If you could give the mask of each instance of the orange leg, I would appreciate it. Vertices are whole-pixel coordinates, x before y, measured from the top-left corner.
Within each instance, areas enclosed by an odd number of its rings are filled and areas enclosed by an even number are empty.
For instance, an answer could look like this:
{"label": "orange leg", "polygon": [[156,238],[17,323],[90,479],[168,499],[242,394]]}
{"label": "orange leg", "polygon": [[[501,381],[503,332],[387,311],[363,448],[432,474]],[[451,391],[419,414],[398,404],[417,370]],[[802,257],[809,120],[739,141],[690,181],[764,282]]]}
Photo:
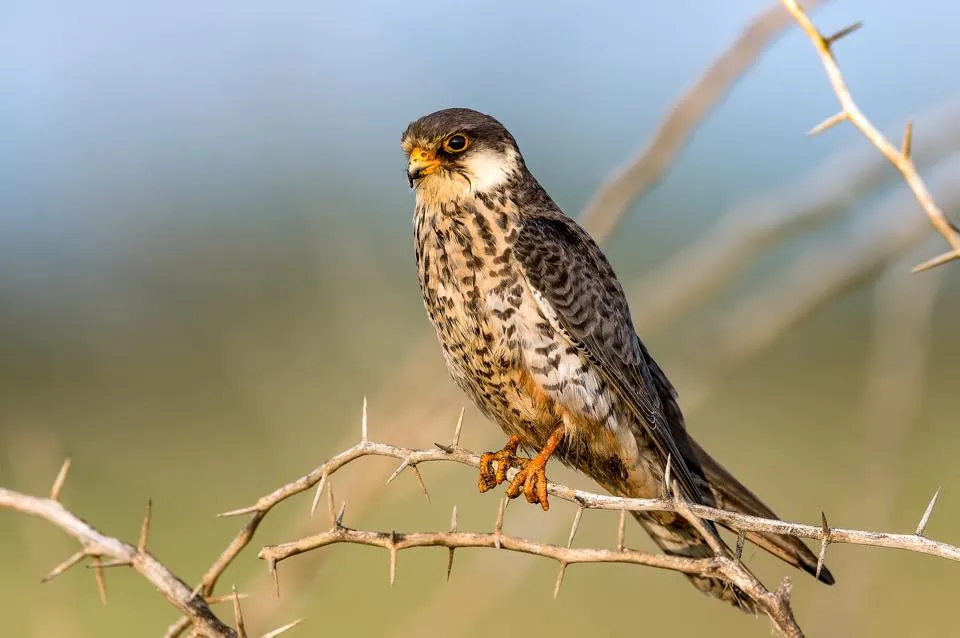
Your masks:
{"label": "orange leg", "polygon": [[545,472],[546,463],[554,453],[564,436],[564,427],[561,425],[556,428],[550,436],[542,450],[532,459],[524,463],[511,482],[507,489],[506,494],[507,498],[516,498],[522,490],[528,503],[540,503],[544,511],[549,509],[547,490],[547,480]]}
{"label": "orange leg", "polygon": [[503,449],[497,452],[487,452],[482,454],[479,467],[480,473],[478,486],[481,493],[493,488],[506,480],[506,472],[512,467],[521,467],[527,460],[516,457],[516,452],[520,443],[520,436],[512,435]]}

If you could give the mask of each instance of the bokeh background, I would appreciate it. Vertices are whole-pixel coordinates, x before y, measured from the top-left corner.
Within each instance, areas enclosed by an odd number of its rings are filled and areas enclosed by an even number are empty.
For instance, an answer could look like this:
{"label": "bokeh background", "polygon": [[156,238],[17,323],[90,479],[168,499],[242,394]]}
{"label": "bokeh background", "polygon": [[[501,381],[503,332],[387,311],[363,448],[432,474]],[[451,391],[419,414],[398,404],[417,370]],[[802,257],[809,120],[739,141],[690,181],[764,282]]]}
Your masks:
{"label": "bokeh background", "polygon": [[[168,2],[7,0],[0,16],[0,485],[44,494],[66,454],[74,460],[63,498],[74,511],[110,534],[135,539],[147,498],[155,502],[151,550],[187,582],[194,582],[242,524],[214,514],[248,504],[356,441],[362,396],[369,396],[371,437],[414,447],[449,438],[464,398],[446,376],[418,297],[411,245],[411,208],[398,137],[408,121],[438,108],[462,104],[497,115],[515,134],[535,174],[568,213],[580,211],[607,175],[638,151],[676,98],[771,0],[654,3],[488,2]],[[912,276],[909,267],[944,248],[894,175],[849,125],[809,140],[802,133],[837,108],[811,44],[794,28],[772,45],[700,127],[664,180],[631,209],[605,246],[629,292],[639,331],[679,388],[693,434],[785,518],[860,528],[911,531],[937,485],[945,489],[927,533],[960,542],[960,441],[957,378],[960,265]],[[261,632],[305,616],[295,636],[657,635],[766,636],[769,627],[695,593],[680,575],[618,565],[572,567],[556,602],[552,599],[555,565],[539,558],[481,551],[461,551],[450,583],[443,583],[446,551],[422,550],[401,554],[397,582],[390,588],[384,551],[341,545],[293,559],[280,567],[282,597],[275,600],[255,547],[325,528],[325,512],[310,520],[308,494],[278,507],[220,584],[245,590],[248,627]],[[958,210],[958,4],[936,0],[895,3],[835,0],[813,14],[826,32],[863,19],[867,28],[837,45],[840,62],[859,104],[896,141],[907,118],[917,117],[917,156],[942,207]],[[77,637],[159,635],[178,616],[148,585],[126,569],[108,571],[109,605],[100,605],[91,571],[80,568],[42,587],[38,578],[76,548],[69,538],[42,522],[0,511],[0,635]],[[796,614],[811,636],[951,634],[958,583],[957,565],[921,555],[836,545],[827,557],[839,583],[828,589],[748,548],[745,558],[769,584],[793,576]],[[491,530],[499,498],[475,493],[475,472],[463,467],[423,467],[432,500],[427,504],[409,475],[383,488],[393,463],[369,458],[334,476],[335,495],[348,501],[346,525],[389,530],[444,529],[456,503],[462,529]],[[774,219],[823,196],[831,202],[822,213],[745,257],[723,286],[670,311],[654,304],[711,229],[723,219]],[[507,508],[506,532],[564,543],[574,509],[559,502],[546,514],[518,502]],[[587,513],[576,543],[610,547],[616,536],[615,514]],[[502,435],[468,406],[462,443],[474,449],[499,447]],[[870,184],[842,192],[865,165],[873,166]],[[551,477],[589,489],[591,483],[554,466]],[[652,548],[639,529],[629,528],[630,545]],[[724,242],[751,224],[721,224]]]}

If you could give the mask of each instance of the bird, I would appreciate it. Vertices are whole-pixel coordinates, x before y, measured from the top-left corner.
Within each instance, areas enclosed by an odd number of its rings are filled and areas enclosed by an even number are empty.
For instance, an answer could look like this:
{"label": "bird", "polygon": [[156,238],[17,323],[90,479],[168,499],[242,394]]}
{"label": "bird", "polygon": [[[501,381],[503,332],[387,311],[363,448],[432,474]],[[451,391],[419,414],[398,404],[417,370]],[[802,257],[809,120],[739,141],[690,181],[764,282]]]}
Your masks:
{"label": "bird", "polygon": [[[497,119],[472,109],[448,107],[410,122],[401,137],[409,184],[416,194],[413,216],[415,254],[420,291],[451,377],[487,418],[500,426],[509,439],[501,450],[481,454],[479,491],[486,491],[506,482],[510,468],[518,469],[506,489],[508,499],[524,495],[527,501],[548,509],[546,466],[551,457],[589,476],[610,493],[621,497],[654,498],[677,495],[689,502],[766,518],[777,518],[774,512],[689,436],[673,385],[636,334],[626,296],[609,261],[591,236],[561,210],[529,170],[514,137]],[[696,558],[715,557],[711,542],[731,553],[711,521],[698,528],[676,513],[647,511],[631,513],[665,554]],[[749,531],[746,538],[775,556],[831,585],[835,578],[799,538]],[[697,589],[749,613],[758,613],[754,601],[736,586],[712,575],[686,575]]]}

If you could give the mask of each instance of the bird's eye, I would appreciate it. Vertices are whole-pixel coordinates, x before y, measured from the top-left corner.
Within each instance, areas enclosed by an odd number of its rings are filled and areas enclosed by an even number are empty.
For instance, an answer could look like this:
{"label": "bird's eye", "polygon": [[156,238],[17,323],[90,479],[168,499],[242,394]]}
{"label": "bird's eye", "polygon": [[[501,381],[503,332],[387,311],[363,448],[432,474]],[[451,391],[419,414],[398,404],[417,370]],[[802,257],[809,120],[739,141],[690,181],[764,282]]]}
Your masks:
{"label": "bird's eye", "polygon": [[459,153],[464,151],[469,145],[470,141],[464,134],[456,134],[446,139],[443,144],[443,149],[449,153]]}

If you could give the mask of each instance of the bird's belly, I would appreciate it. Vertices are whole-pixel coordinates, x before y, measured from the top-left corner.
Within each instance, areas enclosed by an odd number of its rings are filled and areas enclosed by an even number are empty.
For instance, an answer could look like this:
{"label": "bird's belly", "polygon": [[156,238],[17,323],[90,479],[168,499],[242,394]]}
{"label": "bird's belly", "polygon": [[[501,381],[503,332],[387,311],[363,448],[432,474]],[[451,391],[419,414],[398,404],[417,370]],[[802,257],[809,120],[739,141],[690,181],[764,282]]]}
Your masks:
{"label": "bird's belly", "polygon": [[591,443],[604,448],[618,444],[616,434],[623,416],[618,412],[614,394],[596,369],[562,333],[558,331],[544,318],[531,294],[526,291],[518,299],[499,295],[494,292],[487,293],[482,313],[472,312],[458,297],[441,304],[445,309],[444,317],[435,322],[450,374],[487,416],[498,423],[506,433],[519,435],[527,447],[541,447],[558,424],[568,428],[571,439],[597,439]]}

